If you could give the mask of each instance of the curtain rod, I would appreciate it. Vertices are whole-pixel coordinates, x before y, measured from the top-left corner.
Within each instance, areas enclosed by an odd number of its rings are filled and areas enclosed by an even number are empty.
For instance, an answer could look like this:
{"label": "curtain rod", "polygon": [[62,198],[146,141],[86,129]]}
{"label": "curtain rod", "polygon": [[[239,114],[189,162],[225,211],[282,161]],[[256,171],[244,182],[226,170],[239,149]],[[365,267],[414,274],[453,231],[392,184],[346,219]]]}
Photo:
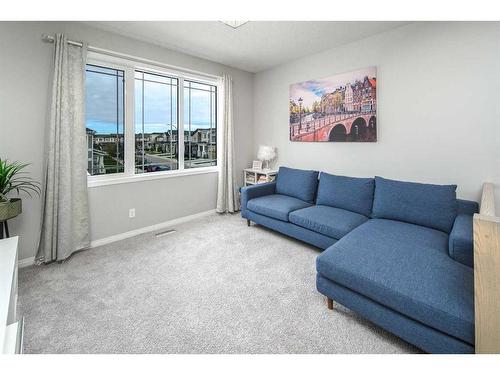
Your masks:
{"label": "curtain rod", "polygon": [[[153,60],[141,58],[136,56],[126,54],[110,50],[92,46],[88,45],[86,50],[93,52],[104,54],[110,56],[132,60],[137,62],[159,66],[184,72],[199,75],[206,77],[220,79],[221,76],[214,75],[194,70],[172,65]],[[53,36],[46,34],[42,34],[42,41],[49,43],[54,43],[55,39]],[[83,43],[81,42],[68,40],[68,44],[75,46],[82,47]]]}

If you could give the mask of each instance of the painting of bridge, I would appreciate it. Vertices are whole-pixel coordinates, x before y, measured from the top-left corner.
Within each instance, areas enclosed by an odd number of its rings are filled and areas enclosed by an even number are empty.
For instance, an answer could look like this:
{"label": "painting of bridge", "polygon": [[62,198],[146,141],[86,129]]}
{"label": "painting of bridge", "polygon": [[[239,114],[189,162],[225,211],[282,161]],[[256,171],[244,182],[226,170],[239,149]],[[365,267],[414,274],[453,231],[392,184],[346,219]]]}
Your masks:
{"label": "painting of bridge", "polygon": [[289,122],[290,140],[300,142],[376,142],[377,138],[376,109],[376,91],[377,87],[376,74],[376,67],[371,67],[364,69],[350,72],[318,80],[312,80],[290,85]]}

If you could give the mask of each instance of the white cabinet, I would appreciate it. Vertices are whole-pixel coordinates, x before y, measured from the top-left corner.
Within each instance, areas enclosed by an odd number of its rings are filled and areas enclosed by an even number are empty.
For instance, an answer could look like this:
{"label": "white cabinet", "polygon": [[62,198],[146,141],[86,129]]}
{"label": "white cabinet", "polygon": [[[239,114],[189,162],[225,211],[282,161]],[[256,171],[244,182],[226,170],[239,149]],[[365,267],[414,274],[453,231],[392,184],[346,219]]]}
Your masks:
{"label": "white cabinet", "polygon": [[270,182],[274,181],[276,177],[278,170],[261,169],[257,169],[249,168],[244,170],[244,186],[247,186],[261,183]]}
{"label": "white cabinet", "polygon": [[23,320],[18,320],[17,313],[17,301],[18,263],[18,237],[13,237],[0,240],[0,353],[9,354],[22,353],[22,348]]}

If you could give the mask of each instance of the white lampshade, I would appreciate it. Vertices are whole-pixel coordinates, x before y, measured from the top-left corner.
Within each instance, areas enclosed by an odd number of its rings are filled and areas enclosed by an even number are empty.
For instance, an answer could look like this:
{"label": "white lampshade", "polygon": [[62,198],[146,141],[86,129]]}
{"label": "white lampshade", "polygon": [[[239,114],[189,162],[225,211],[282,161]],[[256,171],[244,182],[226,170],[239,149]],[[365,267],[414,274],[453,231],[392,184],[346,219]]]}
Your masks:
{"label": "white lampshade", "polygon": [[270,146],[261,145],[258,151],[257,158],[262,161],[268,161],[266,162],[273,160],[276,156],[276,151],[274,147]]}
{"label": "white lampshade", "polygon": [[275,159],[276,157],[276,151],[275,147],[262,145],[259,148],[257,156],[258,159],[264,162],[264,170],[269,170],[269,163],[270,161]]}

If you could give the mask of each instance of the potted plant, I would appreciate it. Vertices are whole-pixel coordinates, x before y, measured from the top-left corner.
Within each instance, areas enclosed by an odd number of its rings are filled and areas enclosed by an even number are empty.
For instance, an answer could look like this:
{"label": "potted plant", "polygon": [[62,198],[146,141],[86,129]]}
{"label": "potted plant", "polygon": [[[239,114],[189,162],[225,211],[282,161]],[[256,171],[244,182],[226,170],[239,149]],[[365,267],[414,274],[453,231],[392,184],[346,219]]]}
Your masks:
{"label": "potted plant", "polygon": [[3,222],[16,216],[22,212],[22,203],[21,198],[8,198],[7,195],[12,192],[16,192],[18,195],[22,192],[32,197],[32,193],[40,196],[41,191],[39,183],[25,174],[28,172],[22,171],[30,164],[22,164],[16,161],[12,162],[0,159],[0,222]]}

